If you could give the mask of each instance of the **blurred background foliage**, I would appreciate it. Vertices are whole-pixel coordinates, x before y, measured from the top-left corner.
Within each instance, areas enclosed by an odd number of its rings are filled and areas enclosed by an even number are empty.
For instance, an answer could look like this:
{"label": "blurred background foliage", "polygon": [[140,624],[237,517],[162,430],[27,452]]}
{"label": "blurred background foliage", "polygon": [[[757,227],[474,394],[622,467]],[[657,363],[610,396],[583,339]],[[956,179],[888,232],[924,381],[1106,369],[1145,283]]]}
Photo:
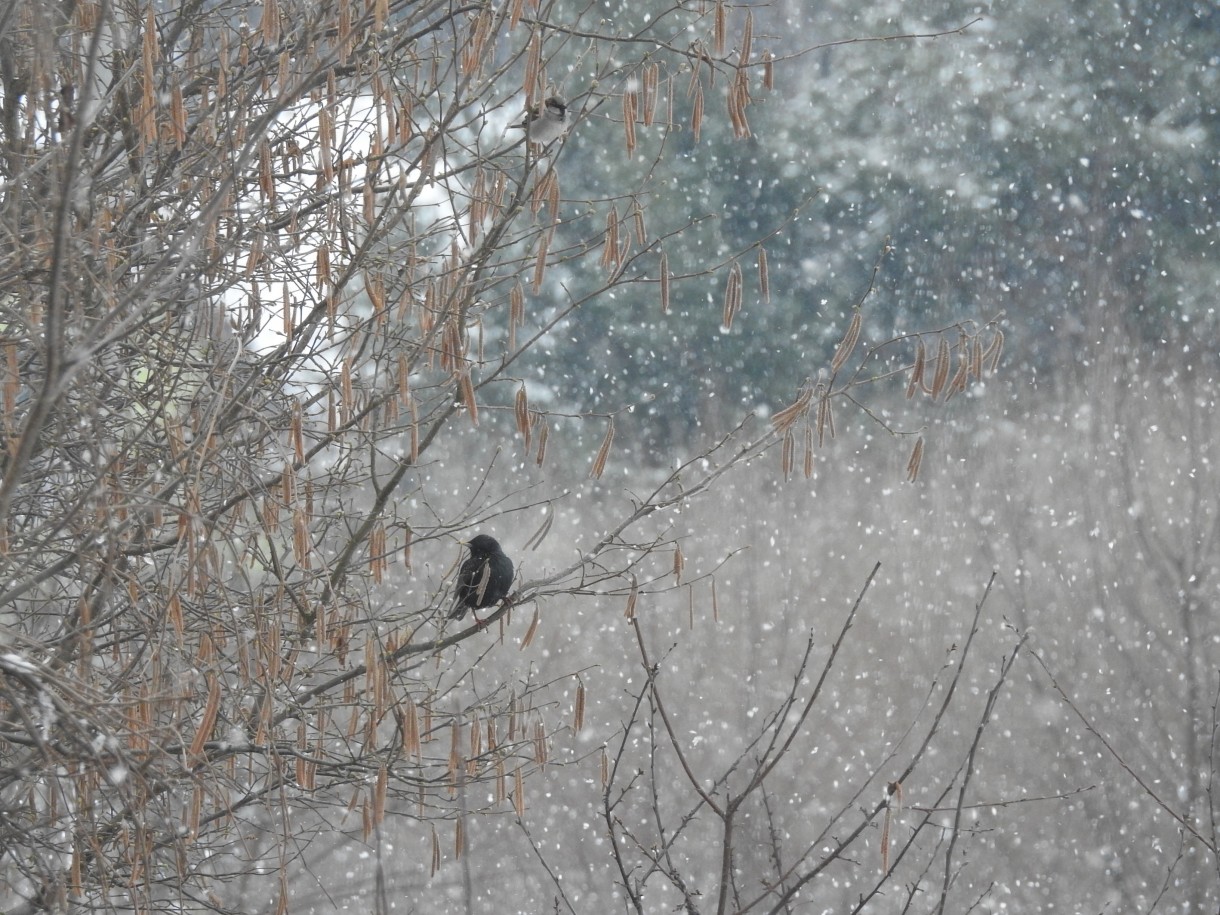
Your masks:
{"label": "blurred background foliage", "polygon": [[[947,2],[820,3],[755,6],[755,43],[782,57],[812,34],[829,46],[779,65],[775,92],[755,92],[748,139],[734,139],[726,117],[709,118],[695,143],[688,128],[673,136],[641,126],[635,155],[625,156],[620,114],[600,108],[583,120],[563,151],[564,194],[592,201],[624,192],[663,141],[671,146],[657,167],[660,188],[646,210],[652,232],[702,218],[701,229],[667,252],[673,273],[707,257],[740,258],[747,278],[743,312],[730,332],[721,332],[721,289],[712,278],[675,282],[671,314],[662,316],[655,283],[638,284],[583,306],[579,344],[540,356],[533,372],[569,381],[572,400],[591,410],[618,401],[645,402],[653,422],[639,434],[650,445],[687,438],[743,410],[786,404],[794,366],[813,373],[827,361],[878,260],[881,272],[865,304],[866,341],[971,317],[986,320],[1001,312],[1015,341],[1008,378],[1077,384],[1081,366],[1100,357],[1130,367],[1153,357],[1188,362],[1215,344],[1220,277],[1215,262],[1220,16],[1214,5],[1195,2],[974,4]],[[764,302],[753,274],[752,240],[773,230],[765,248],[775,280]],[[832,43],[865,36],[926,34],[969,24],[961,34],[929,40]],[[675,122],[689,123],[692,103],[676,75]],[[569,276],[564,284],[575,293],[597,279]]]}

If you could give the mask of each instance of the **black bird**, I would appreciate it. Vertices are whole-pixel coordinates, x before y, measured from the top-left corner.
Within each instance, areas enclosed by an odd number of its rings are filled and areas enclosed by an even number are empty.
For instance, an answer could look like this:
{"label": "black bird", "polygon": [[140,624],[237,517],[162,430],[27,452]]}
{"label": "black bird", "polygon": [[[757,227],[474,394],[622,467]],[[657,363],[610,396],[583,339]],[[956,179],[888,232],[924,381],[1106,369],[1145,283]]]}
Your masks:
{"label": "black bird", "polygon": [[497,540],[488,535],[479,534],[467,543],[471,554],[460,567],[456,589],[456,600],[449,617],[456,619],[464,616],[467,611],[489,607],[502,601],[508,593],[513,581],[514,568],[511,559],[506,556]]}

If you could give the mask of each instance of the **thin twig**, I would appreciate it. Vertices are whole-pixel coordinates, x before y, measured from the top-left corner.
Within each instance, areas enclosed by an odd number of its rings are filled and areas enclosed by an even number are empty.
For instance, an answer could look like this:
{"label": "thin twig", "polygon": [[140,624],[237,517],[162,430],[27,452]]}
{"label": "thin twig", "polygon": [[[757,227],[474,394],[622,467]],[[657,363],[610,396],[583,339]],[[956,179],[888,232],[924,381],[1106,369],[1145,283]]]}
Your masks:
{"label": "thin twig", "polygon": [[1059,695],[1061,699],[1076,716],[1090,733],[1101,743],[1111,757],[1132,779],[1152,801],[1207,848],[1214,857],[1218,854],[1216,841],[1203,836],[1193,824],[1189,818],[1179,813],[1163,800],[1145,779],[1132,768],[1112,744],[1080,709],[1060,684],[1041,655],[1035,650],[1031,648],[1030,653],[1043,670],[1053,688]]}
{"label": "thin twig", "polygon": [[1005,685],[1009,673],[1028,637],[1027,634],[1022,636],[1011,654],[1004,661],[997,681],[989,692],[984,710],[969,749],[965,763],[965,768],[958,794],[958,800],[948,844],[945,853],[945,864],[941,892],[937,908],[938,915],[943,915],[953,872],[952,865],[954,852],[961,830],[961,819],[965,807],[964,800],[974,772],[974,760],[986,729],[991,719],[1001,688]]}

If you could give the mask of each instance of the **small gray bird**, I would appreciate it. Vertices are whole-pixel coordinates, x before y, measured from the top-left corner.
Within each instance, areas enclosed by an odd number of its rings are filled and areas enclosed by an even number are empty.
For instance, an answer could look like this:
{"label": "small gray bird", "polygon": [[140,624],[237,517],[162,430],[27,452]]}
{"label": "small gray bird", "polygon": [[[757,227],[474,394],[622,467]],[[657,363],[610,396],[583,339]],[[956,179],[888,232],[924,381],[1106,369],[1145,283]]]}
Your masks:
{"label": "small gray bird", "polygon": [[468,610],[476,610],[497,604],[506,597],[512,585],[514,570],[512,561],[504,553],[498,541],[489,535],[479,534],[466,543],[471,553],[460,568],[456,588],[454,605],[449,616],[454,619],[462,618]]}
{"label": "small gray bird", "polygon": [[552,95],[545,100],[541,106],[531,106],[524,120],[516,126],[526,129],[529,140],[535,144],[547,145],[562,137],[570,125],[566,103],[561,97]]}

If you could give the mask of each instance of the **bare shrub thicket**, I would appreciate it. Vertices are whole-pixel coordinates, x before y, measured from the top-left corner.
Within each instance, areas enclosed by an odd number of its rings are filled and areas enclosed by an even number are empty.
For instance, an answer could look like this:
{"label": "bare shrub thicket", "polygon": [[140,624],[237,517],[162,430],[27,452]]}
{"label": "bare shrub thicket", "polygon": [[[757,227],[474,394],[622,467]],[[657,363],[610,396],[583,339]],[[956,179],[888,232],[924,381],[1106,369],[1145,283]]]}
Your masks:
{"label": "bare shrub thicket", "polygon": [[[0,6],[0,645],[0,860],[5,910],[251,910],[227,888],[269,874],[274,910],[289,910],[288,882],[318,831],[352,827],[371,838],[389,811],[432,825],[433,860],[412,863],[424,876],[462,848],[463,818],[522,804],[523,784],[545,765],[552,729],[544,694],[559,672],[469,691],[481,654],[451,670],[454,644],[515,632],[528,643],[530,616],[552,595],[611,594],[626,600],[683,582],[680,547],[655,516],[725,484],[734,466],[774,449],[777,475],[807,475],[841,408],[862,405],[868,383],[889,381],[943,401],[995,367],[1001,341],[993,327],[933,329],[903,340],[867,343],[857,307],[827,365],[793,370],[794,400],[767,422],[744,422],[621,502],[616,518],[543,574],[521,574],[507,603],[479,623],[444,624],[458,540],[528,507],[541,541],[565,493],[546,484],[554,417],[518,369],[610,291],[646,288],[662,313],[679,289],[718,290],[726,326],[738,321],[745,288],[773,296],[783,277],[768,275],[765,244],[783,225],[761,227],[756,244],[678,274],[668,264],[686,229],[650,233],[650,178],[671,134],[723,118],[737,137],[749,135],[750,109],[785,63],[745,8],[679,3],[617,18],[559,3],[280,2],[155,4],[31,2]],[[553,91],[566,95],[576,130],[599,130],[622,163],[622,193],[590,201],[564,196],[565,142],[529,149],[511,123]],[[606,764],[606,826],[622,867],[622,893],[642,910],[638,855],[615,812],[626,800],[620,750]],[[787,713],[818,698],[795,686],[769,723],[743,791],[755,791],[790,735]],[[785,905],[816,873],[810,848],[788,862],[763,904],[720,888],[718,909]],[[568,417],[598,430],[582,461],[598,478],[615,458],[615,414],[580,415]],[[688,772],[685,786],[723,825],[726,857],[738,798]],[[917,476],[924,443],[911,439],[908,475]],[[638,700],[661,704],[654,680]],[[583,276],[579,292],[554,276]]]}

